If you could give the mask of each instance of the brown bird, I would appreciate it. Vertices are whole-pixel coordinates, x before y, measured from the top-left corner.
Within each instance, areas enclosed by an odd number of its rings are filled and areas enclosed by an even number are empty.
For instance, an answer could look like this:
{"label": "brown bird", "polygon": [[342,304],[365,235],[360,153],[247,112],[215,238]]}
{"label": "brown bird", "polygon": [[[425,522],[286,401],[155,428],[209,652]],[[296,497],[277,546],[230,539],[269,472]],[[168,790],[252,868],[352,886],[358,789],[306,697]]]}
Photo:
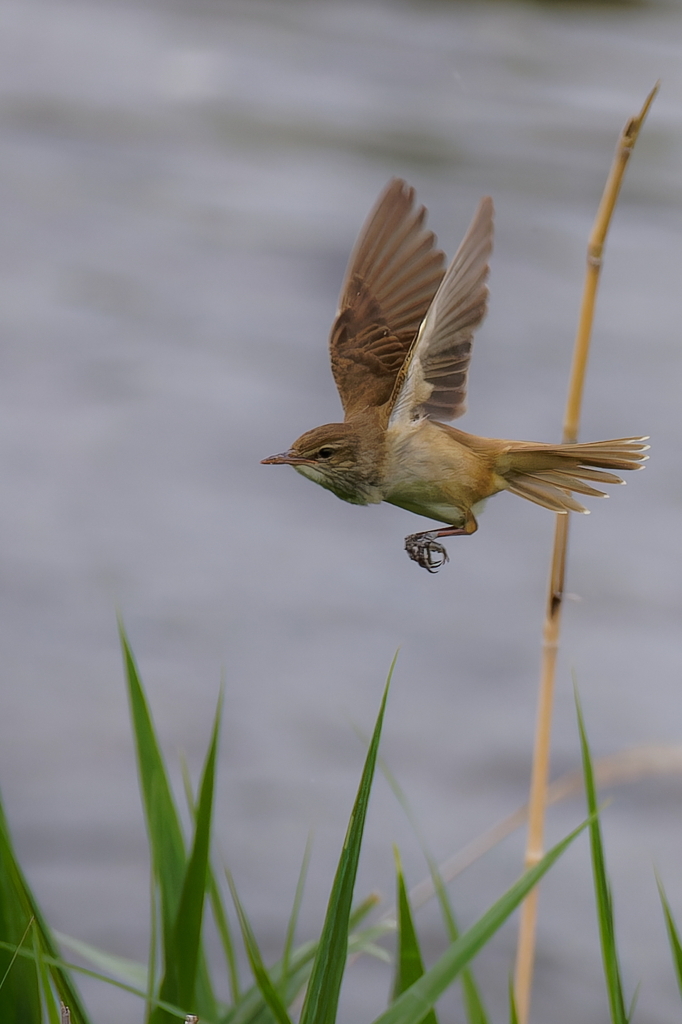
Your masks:
{"label": "brown bird", "polygon": [[458,418],[465,410],[467,379],[474,331],[486,316],[488,265],[493,239],[493,202],[484,197],[449,268],[432,232],[425,228],[426,208],[416,208],[414,188],[395,178],[385,188],[362,229],[349,262],[330,339],[331,367],[345,413],[344,422],[323,425],[301,435],[288,451],[262,460],[264,464],[287,464],[347,502],[365,505],[385,501],[448,525],[444,528],[412,535],[404,541],[409,556],[433,573],[449,558],[438,538],[475,533],[477,526],[475,515],[489,496],[505,489],[558,513],[588,512],[569,492],[604,497],[593,483],[623,484],[612,471],[643,469],[647,437],[634,437],[590,443],[561,445],[487,438],[465,433],[440,421]]}

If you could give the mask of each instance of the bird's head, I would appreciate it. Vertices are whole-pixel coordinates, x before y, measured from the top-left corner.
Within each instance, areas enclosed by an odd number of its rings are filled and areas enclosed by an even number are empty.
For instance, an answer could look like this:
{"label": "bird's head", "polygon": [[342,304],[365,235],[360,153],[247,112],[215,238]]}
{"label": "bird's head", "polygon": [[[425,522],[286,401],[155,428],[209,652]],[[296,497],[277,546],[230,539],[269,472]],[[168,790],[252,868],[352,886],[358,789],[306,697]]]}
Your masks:
{"label": "bird's head", "polygon": [[287,451],[262,460],[262,464],[283,464],[293,466],[298,472],[334,493],[344,500],[358,504],[366,504],[370,499],[366,492],[367,486],[375,482],[368,480],[362,466],[360,434],[346,423],[333,423],[318,427],[301,435]]}

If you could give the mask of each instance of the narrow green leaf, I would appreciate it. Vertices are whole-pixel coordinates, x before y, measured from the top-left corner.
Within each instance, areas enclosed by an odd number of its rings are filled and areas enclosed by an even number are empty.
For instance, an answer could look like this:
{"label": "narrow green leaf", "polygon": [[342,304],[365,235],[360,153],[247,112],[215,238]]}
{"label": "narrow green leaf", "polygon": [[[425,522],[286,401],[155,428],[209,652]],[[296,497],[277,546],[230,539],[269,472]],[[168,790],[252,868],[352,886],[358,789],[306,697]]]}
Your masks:
{"label": "narrow green leaf", "polygon": [[[398,848],[394,847],[397,889],[397,946],[395,975],[391,1001],[395,1000],[424,974],[424,966],[407,893]],[[422,1019],[425,1024],[438,1024],[435,1012],[432,1008]]]}
{"label": "narrow green leaf", "polygon": [[144,988],[147,983],[147,970],[143,964],[106,952],[93,945],[71,937],[59,932],[54,933],[61,946],[65,947],[78,954],[105,973],[117,976],[127,983],[139,988]]}
{"label": "narrow green leaf", "polygon": [[9,960],[5,971],[0,981],[0,989],[3,988],[17,959],[21,948],[24,944],[34,920],[32,916],[28,922],[24,931],[14,952]]}
{"label": "narrow green leaf", "polygon": [[14,870],[18,868],[12,849],[2,836],[0,840],[0,935],[11,942],[11,950],[0,950],[0,1020],[9,1024],[38,1024],[41,1019],[41,1007],[40,988],[35,969],[24,959],[19,959],[20,951],[29,936],[33,919],[30,909],[22,897],[22,888]]}
{"label": "narrow green leaf", "polygon": [[603,963],[612,1024],[627,1024],[628,1019],[617,950],[611,891],[607,876],[599,817],[596,787],[593,768],[578,691],[575,687],[575,700],[580,738],[587,806],[591,817],[589,829],[594,884]]}
{"label": "narrow green leaf", "polygon": [[[291,954],[286,976],[283,969],[284,965],[282,958],[269,968],[269,975],[281,996],[285,1006],[289,1007],[309,978],[318,946],[317,942],[309,941],[295,948]],[[270,1024],[271,1016],[258,986],[254,984],[243,994],[238,1002],[224,1017],[222,1024],[266,1024]],[[373,935],[384,935],[389,928],[381,924],[349,936],[348,945],[348,954],[367,952]],[[381,899],[375,894],[371,894],[352,911],[350,921],[351,927],[358,925],[377,904]]]}
{"label": "narrow green leaf", "polygon": [[[0,928],[4,936],[15,941],[0,943],[0,948],[13,954],[28,921],[34,918],[34,931],[43,955],[59,959],[56,941],[28,884],[15,854],[4,810],[0,801]],[[0,1020],[5,1024],[27,1024],[40,1018],[40,994],[37,987],[35,969],[24,964],[15,963],[0,993]],[[89,1018],[69,970],[55,964],[50,976],[61,999],[71,1007],[73,1024],[89,1024]],[[32,958],[32,952],[21,948],[18,955],[23,959]],[[0,955],[0,969],[3,974],[9,960]]]}
{"label": "narrow green leaf", "polygon": [[227,914],[214,872],[210,868],[208,885],[211,908],[225,958],[229,982],[231,999],[233,1004],[239,1001],[241,993],[236,952],[232,932]]}
{"label": "narrow green leaf", "polygon": [[[308,941],[296,947],[291,954],[287,976],[283,972],[283,963],[281,959],[268,969],[269,976],[279,992],[285,1006],[289,1007],[300,992],[310,975],[313,963],[319,944],[314,941]],[[272,1016],[264,1001],[258,985],[254,984],[243,993],[239,1000],[222,1019],[222,1024],[271,1024]],[[385,935],[387,931],[394,930],[385,921],[366,929],[349,935],[347,955],[372,952],[372,938]],[[351,913],[351,924],[355,925],[361,922],[380,900],[376,894],[371,894]],[[386,959],[386,952],[382,950],[383,959]]]}
{"label": "narrow green leaf", "polygon": [[639,983],[636,985],[634,993],[627,1011],[627,1019],[629,1023],[634,1015],[637,1003],[639,996],[641,986],[641,982],[637,982]]}
{"label": "narrow green leaf", "polygon": [[232,877],[228,872],[227,877],[231,893],[237,913],[242,933],[245,948],[256,983],[266,1003],[278,1024],[292,1024],[286,1008],[265,966],[253,931],[242,906]]}
{"label": "narrow green leaf", "polygon": [[[232,931],[222,895],[212,866],[209,861],[208,892],[214,919],[221,943],[226,963],[232,1003],[237,1003],[240,998],[240,985],[235,947]],[[188,767],[185,758],[181,757],[181,763],[182,775],[187,805],[192,817],[196,817],[196,806],[192,790]]]}
{"label": "narrow green leaf", "polygon": [[[233,1005],[239,1001],[241,993],[237,956],[232,930],[221,890],[213,866],[209,860],[208,873],[208,894],[215,924],[220,939],[227,970],[231,1000]],[[196,815],[196,808],[186,760],[182,758],[181,765],[187,803],[192,815]],[[224,691],[225,679],[221,673],[221,692]]]}
{"label": "narrow green leaf", "polygon": [[309,834],[307,839],[294,897],[292,908],[287,927],[282,957],[282,971],[285,978],[288,973],[289,964],[305,885],[312,847],[312,834]]}
{"label": "narrow green leaf", "polygon": [[682,944],[676,924],[661,880],[656,872],[656,880],[663,909],[667,932],[673,960],[673,964],[681,996],[682,996]]}
{"label": "narrow green leaf", "polygon": [[[376,944],[370,942],[363,945],[362,951],[363,955],[367,955],[373,957],[386,964],[391,965],[393,961],[389,952],[382,947]],[[352,951],[349,945],[349,953]]]}
{"label": "narrow green leaf", "polygon": [[[310,975],[318,944],[314,942],[307,942],[295,949],[291,955],[288,976],[284,979],[281,960],[270,968],[268,973],[273,984],[277,989],[285,1006],[289,1006]],[[257,984],[253,984],[242,996],[238,1004],[229,1011],[221,1024],[260,1024],[260,1020],[270,1022],[272,1016]]]}
{"label": "narrow green leaf", "polygon": [[186,867],[186,853],[179,817],[172,793],[165,764],[157,738],[151,714],[133,655],[122,624],[118,623],[125,667],[132,722],[135,740],[140,784],[153,865],[160,890],[165,947],[170,945]]}
{"label": "narrow green leaf", "polygon": [[[94,980],[107,984],[138,997],[142,1000],[146,1000],[147,996],[146,992],[124,982],[114,979],[94,970],[66,961],[62,958],[41,952],[42,962],[52,969],[51,975],[56,988],[55,976],[56,972],[77,973]],[[154,998],[153,1005],[162,1008],[174,1017],[184,1019],[186,1015],[185,1010],[169,1003]],[[31,950],[21,948],[18,953],[19,957],[35,962],[35,953]],[[17,947],[11,944],[0,941],[0,949],[4,949],[14,952]],[[201,1017],[201,1024],[217,1024],[217,1018],[209,1018]],[[73,1006],[61,997],[62,1001],[69,1006],[73,1021]],[[82,1019],[89,1024],[90,1018],[86,1016]]]}
{"label": "narrow green leaf", "polygon": [[471,971],[466,968],[462,972],[462,983],[464,1003],[467,1021],[471,1024],[488,1024],[489,1019],[486,1011],[484,1007],[478,986]]}
{"label": "narrow green leaf", "polygon": [[150,889],[150,931],[146,987],[145,1024],[150,1024],[151,1017],[153,1012],[153,1001],[157,988],[157,977],[159,950],[160,911],[159,888],[156,882],[156,876],[152,862],[150,862],[150,875],[149,879]]}
{"label": "narrow green leaf", "polygon": [[530,869],[469,929],[455,941],[429,970],[397,999],[390,1008],[374,1020],[373,1024],[417,1024],[467,964],[499,928],[530,891],[586,826],[585,822],[549,851],[536,866]]}
{"label": "narrow green leaf", "polygon": [[[424,844],[422,848],[426,858],[437,898],[441,909],[441,913],[451,942],[459,938],[459,931],[450,899],[436,860]],[[488,1024],[488,1016],[484,1006],[480,991],[472,971],[468,966],[461,971],[461,980],[463,1000],[465,1013],[468,1024]]]}
{"label": "narrow green leaf", "polygon": [[394,856],[396,875],[397,941],[396,945],[395,974],[391,1000],[392,1002],[424,974],[424,966],[410,907],[398,848],[394,845]]}
{"label": "narrow green leaf", "polygon": [[350,929],[355,929],[361,922],[381,901],[381,897],[376,893],[370,893],[351,913],[349,923]]}
{"label": "narrow green leaf", "polygon": [[519,1024],[514,989],[513,977],[510,977],[509,982],[509,1006],[510,1010],[509,1015],[510,1024]]}
{"label": "narrow green leaf", "polygon": [[397,923],[385,920],[367,928],[349,935],[348,948],[348,956],[366,954],[374,956],[388,963],[393,963],[391,955],[385,948],[376,945],[377,940],[384,938],[388,933],[397,931]]}
{"label": "narrow green leaf", "polygon": [[[153,868],[159,886],[164,957],[166,962],[174,942],[174,930],[186,874],[187,860],[179,816],[172,793],[165,764],[158,741],[149,707],[131,648],[121,621],[119,619],[119,632],[125,669],[138,766],[138,771]],[[216,1019],[217,1007],[202,950],[199,956],[197,986],[197,1011],[201,1017]]]}
{"label": "narrow green leaf", "polygon": [[[222,703],[222,692],[218,701],[212,733],[203,771],[196,816],[194,839],[184,878],[170,945],[166,950],[164,979],[161,985],[160,996],[162,1000],[184,1008],[188,1013],[195,1012],[194,1005],[198,966],[200,961],[202,924],[208,871],[212,814],[218,741]],[[168,1018],[164,1010],[158,1010],[151,1016],[155,1024],[160,1024]]]}
{"label": "narrow green leaf", "polygon": [[329,901],[326,916],[301,1015],[300,1024],[334,1024],[342,980],[346,962],[350,913],[364,827],[389,687],[397,656],[392,663],[362,775],[360,785],[351,816]]}
{"label": "narrow green leaf", "polygon": [[[459,936],[459,931],[450,899],[436,860],[429,848],[412,808],[402,787],[384,759],[379,757],[379,765],[415,834],[427,863],[445,926],[450,942],[454,942]],[[488,1024],[488,1017],[476,981],[470,969],[466,967],[462,972],[461,980],[465,1013],[468,1024]]]}
{"label": "narrow green leaf", "polygon": [[36,971],[40,990],[42,1007],[46,1013],[49,1024],[60,1024],[60,1013],[50,981],[50,976],[48,967],[44,961],[38,935],[34,928],[32,938]]}

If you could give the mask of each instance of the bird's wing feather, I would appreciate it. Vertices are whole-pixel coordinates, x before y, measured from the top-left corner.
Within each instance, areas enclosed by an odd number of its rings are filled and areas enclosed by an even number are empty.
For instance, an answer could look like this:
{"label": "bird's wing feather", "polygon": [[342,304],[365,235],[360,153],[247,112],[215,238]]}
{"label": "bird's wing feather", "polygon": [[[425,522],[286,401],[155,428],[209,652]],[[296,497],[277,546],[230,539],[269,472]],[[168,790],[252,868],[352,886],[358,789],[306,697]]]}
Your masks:
{"label": "bird's wing feather", "polygon": [[384,189],[362,229],[350,259],[340,296],[338,313],[329,338],[332,370],[347,418],[355,411],[382,406],[391,398],[397,377],[445,272],[445,256],[437,247],[435,235],[424,227],[426,212],[424,207],[415,208],[415,191],[400,179],[393,179]]}
{"label": "bird's wing feather", "polygon": [[481,200],[470,226],[431,304],[410,352],[396,380],[392,399],[390,422],[394,423],[424,415],[439,420],[456,418],[465,412],[467,381],[474,332],[486,315],[488,291],[486,283],[489,271],[488,261],[492,250],[493,232],[493,200],[487,197]]}

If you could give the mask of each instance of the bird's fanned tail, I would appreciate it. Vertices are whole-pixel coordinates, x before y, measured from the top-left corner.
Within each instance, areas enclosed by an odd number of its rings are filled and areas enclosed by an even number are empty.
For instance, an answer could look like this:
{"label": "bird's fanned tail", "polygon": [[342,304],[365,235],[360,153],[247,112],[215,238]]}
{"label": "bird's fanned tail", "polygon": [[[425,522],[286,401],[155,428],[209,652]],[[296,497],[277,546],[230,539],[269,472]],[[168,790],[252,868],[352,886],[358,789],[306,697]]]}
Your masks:
{"label": "bird's fanned tail", "polygon": [[623,484],[623,479],[608,470],[630,471],[643,468],[647,450],[646,437],[633,437],[581,444],[543,445],[526,442],[512,443],[496,466],[496,471],[506,479],[508,491],[558,513],[575,512],[587,512],[583,505],[572,496],[571,491],[591,496],[606,497],[606,493],[594,487],[592,483]]}

